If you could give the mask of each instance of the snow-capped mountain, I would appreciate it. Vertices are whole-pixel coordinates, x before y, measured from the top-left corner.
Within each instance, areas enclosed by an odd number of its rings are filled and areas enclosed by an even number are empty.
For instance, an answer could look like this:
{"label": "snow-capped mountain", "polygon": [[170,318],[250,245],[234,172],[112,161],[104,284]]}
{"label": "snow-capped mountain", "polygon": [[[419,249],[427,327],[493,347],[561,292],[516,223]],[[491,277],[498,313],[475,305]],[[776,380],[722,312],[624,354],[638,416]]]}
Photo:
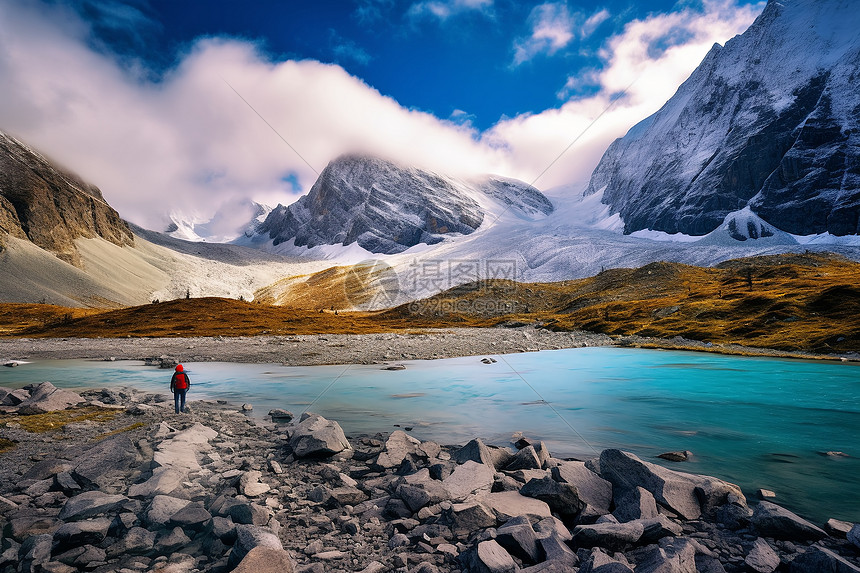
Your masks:
{"label": "snow-capped mountain", "polygon": [[197,242],[231,242],[243,236],[249,237],[255,235],[270,212],[273,208],[248,199],[241,199],[229,203],[223,206],[208,220],[202,222],[175,212],[170,215],[171,222],[165,230],[166,234],[178,239]]}
{"label": "snow-capped mountain", "polygon": [[308,194],[289,206],[280,205],[270,213],[259,229],[260,236],[276,245],[291,242],[291,246],[312,248],[321,245],[354,244],[371,253],[395,254],[421,243],[429,245],[440,243],[445,237],[469,235],[481,226],[491,205],[502,205],[503,210],[509,209],[531,218],[550,214],[553,209],[552,203],[536,189],[520,181],[498,177],[489,177],[470,182],[460,181],[415,168],[402,166],[380,158],[360,155],[347,155],[335,159],[324,169]]}
{"label": "snow-capped mountain", "polygon": [[747,208],[773,226],[794,235],[844,235],[860,233],[860,90],[860,13],[855,0],[771,0],[750,28],[721,47],[716,44],[693,74],[658,112],[641,122],[610,146],[593,174],[586,193],[602,195],[602,202],[622,218],[625,234],[645,229],[702,236],[721,226],[729,214]]}

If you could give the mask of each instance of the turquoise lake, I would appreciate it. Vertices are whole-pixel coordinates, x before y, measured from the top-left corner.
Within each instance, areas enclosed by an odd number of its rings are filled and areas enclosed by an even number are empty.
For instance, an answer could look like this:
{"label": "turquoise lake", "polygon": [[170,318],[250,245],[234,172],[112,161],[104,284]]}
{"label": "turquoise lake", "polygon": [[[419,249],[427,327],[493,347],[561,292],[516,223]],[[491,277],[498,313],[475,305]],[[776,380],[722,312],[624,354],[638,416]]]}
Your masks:
{"label": "turquoise lake", "polygon": [[[456,445],[477,436],[498,445],[508,445],[514,431],[545,441],[555,457],[591,458],[603,448],[618,447],[676,470],[713,475],[740,485],[751,499],[759,487],[777,492],[777,502],[818,523],[832,517],[857,522],[860,516],[860,364],[740,357],[701,353],[612,348],[587,348],[496,356],[495,364],[482,364],[479,357],[404,362],[406,371],[383,371],[378,365],[299,367],[226,363],[184,363],[192,378],[191,399],[219,399],[254,405],[253,415],[263,418],[271,408],[287,408],[296,414],[309,409],[339,422],[348,434],[371,433],[409,427],[412,436]],[[66,388],[128,386],[167,393],[170,372],[131,361],[113,362],[68,360],[38,361],[15,368],[0,368],[0,386],[15,387],[46,380]],[[675,464],[654,459],[657,454],[673,450],[691,450],[693,461]],[[836,450],[848,456],[822,455]]]}

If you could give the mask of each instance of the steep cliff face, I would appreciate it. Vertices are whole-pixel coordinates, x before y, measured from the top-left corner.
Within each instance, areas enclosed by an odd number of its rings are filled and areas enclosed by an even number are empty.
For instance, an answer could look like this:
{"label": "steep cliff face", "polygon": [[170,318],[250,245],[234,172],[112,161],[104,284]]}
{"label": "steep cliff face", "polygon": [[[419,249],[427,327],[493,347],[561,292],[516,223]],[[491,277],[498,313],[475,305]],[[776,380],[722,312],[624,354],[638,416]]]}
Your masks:
{"label": "steep cliff face", "polygon": [[0,235],[5,232],[14,237],[27,240],[76,266],[80,266],[80,256],[73,241],[80,237],[101,237],[119,246],[135,244],[133,234],[117,212],[105,202],[99,189],[58,168],[42,156],[11,136],[0,132]]}
{"label": "steep cliff face", "polygon": [[770,0],[762,14],[745,33],[712,50],[678,92],[659,110],[612,144],[591,177],[587,193],[602,193],[602,202],[621,215],[626,233],[647,229],[703,236],[721,225],[728,214],[748,207],[775,227],[799,236],[827,232],[838,235],[860,233],[860,92],[856,88],[860,79],[860,14],[854,0]]}
{"label": "steep cliff face", "polygon": [[434,244],[453,234],[468,235],[475,231],[485,219],[485,211],[478,201],[485,200],[507,205],[527,214],[552,212],[552,204],[537,190],[521,182],[500,178],[488,178],[476,183],[457,182],[441,176],[414,168],[404,167],[376,157],[350,155],[337,158],[326,167],[307,195],[287,207],[280,205],[272,211],[257,231],[277,245],[293,239],[296,246],[314,247],[319,245],[350,244],[355,243],[372,253],[395,254],[420,243]]}

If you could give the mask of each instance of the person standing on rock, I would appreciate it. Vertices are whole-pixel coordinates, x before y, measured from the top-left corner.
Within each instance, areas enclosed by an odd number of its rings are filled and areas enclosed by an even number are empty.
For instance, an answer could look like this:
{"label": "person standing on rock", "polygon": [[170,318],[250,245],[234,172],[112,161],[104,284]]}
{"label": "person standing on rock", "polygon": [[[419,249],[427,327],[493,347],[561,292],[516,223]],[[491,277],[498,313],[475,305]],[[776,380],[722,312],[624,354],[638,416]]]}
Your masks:
{"label": "person standing on rock", "polygon": [[174,393],[175,413],[185,412],[186,394],[190,386],[190,379],[182,364],[177,364],[170,383],[170,390]]}

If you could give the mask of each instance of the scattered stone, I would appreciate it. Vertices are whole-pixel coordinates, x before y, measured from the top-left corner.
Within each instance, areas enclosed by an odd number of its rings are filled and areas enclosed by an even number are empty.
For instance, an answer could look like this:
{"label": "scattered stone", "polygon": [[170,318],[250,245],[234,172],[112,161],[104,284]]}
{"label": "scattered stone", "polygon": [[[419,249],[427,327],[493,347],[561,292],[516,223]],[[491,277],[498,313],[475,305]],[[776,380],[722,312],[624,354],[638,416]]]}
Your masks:
{"label": "scattered stone", "polygon": [[626,523],[599,523],[591,525],[580,525],[575,527],[573,531],[573,541],[577,546],[586,548],[599,547],[614,550],[622,550],[639,541],[645,530],[644,525],[640,520]]}
{"label": "scattered stone", "polygon": [[515,517],[524,517],[533,522],[538,522],[551,516],[551,511],[546,502],[521,495],[518,491],[507,491],[482,494],[476,498],[493,513],[500,522],[506,522]]}
{"label": "scattered stone", "polygon": [[126,496],[106,494],[100,491],[91,491],[82,493],[68,500],[63,507],[58,516],[60,520],[69,521],[81,520],[118,510],[124,504],[130,500]]}
{"label": "scattered stone", "polygon": [[804,553],[798,556],[790,563],[789,570],[790,573],[860,573],[860,568],[854,565],[829,549],[817,545],[813,545]]}
{"label": "scattered stone", "polygon": [[530,445],[515,453],[508,463],[504,468],[508,471],[512,471],[526,469],[542,469],[542,463],[534,446]]}
{"label": "scattered stone", "polygon": [[408,455],[417,453],[420,441],[410,436],[400,429],[392,432],[385,444],[384,449],[378,456],[376,461],[376,465],[384,469],[396,468],[400,466]]}
{"label": "scattered stone", "polygon": [[818,540],[823,538],[827,535],[824,531],[793,513],[775,504],[762,500],[755,508],[751,520],[752,525],[761,536],[792,541]]}
{"label": "scattered stone", "polygon": [[758,537],[755,541],[746,556],[744,562],[749,569],[757,573],[773,573],[781,563],[778,555],[764,539]]}
{"label": "scattered stone", "polygon": [[63,410],[81,403],[85,401],[79,394],[68,390],[57,388],[49,382],[25,386],[24,389],[30,392],[28,398],[19,403],[17,407],[17,412],[22,415],[31,415]]}
{"label": "scattered stone", "polygon": [[239,491],[244,495],[250,497],[257,497],[270,491],[270,486],[259,481],[262,476],[262,472],[254,470],[246,472],[242,475],[239,481]]}
{"label": "scattered stone", "polygon": [[519,490],[521,495],[538,499],[547,503],[551,510],[564,517],[573,518],[587,505],[579,497],[576,487],[569,484],[556,481],[547,476],[541,479],[532,479]]}
{"label": "scattered stone", "polygon": [[647,490],[638,486],[631,489],[625,489],[621,490],[615,500],[616,507],[612,514],[620,522],[625,522],[640,519],[648,519],[657,517],[658,512],[654,496]]}
{"label": "scattered stone", "polygon": [[669,461],[676,462],[684,462],[688,460],[693,454],[689,451],[673,451],[660,454],[656,457]]}
{"label": "scattered stone", "polygon": [[514,517],[497,529],[496,541],[512,555],[524,561],[531,563],[536,563],[540,560],[541,556],[536,535],[528,518],[524,517]]}
{"label": "scattered stone", "polygon": [[306,413],[302,415],[300,423],[293,428],[289,444],[297,458],[314,457],[326,457],[352,448],[351,447],[342,429],[337,422],[330,421],[319,415]]}
{"label": "scattered stone", "polygon": [[628,564],[624,563],[613,558],[608,555],[599,548],[594,548],[587,559],[583,563],[578,573],[634,573]]}
{"label": "scattered stone", "polygon": [[518,568],[509,553],[493,539],[481,542],[474,548],[463,554],[461,560],[471,573],[514,573]]}
{"label": "scattered stone", "polygon": [[53,533],[53,542],[55,550],[90,544],[97,545],[107,536],[108,530],[111,524],[111,520],[104,518],[98,518],[83,521],[64,523]]}
{"label": "scattered stone", "polygon": [[582,518],[591,519],[608,513],[612,499],[612,484],[588,468],[584,462],[577,462],[562,462],[551,469],[552,478],[557,481],[570,484],[576,488],[579,499],[586,504],[581,513]]}
{"label": "scattered stone", "polygon": [[826,523],[824,529],[830,534],[837,537],[846,538],[852,527],[852,523],[830,518]]}
{"label": "scattered stone", "polygon": [[228,566],[232,568],[237,566],[251,550],[257,547],[264,547],[277,550],[283,550],[283,546],[278,538],[270,529],[253,525],[236,525],[236,540],[231,551]]}
{"label": "scattered stone", "polygon": [[72,471],[72,475],[77,482],[86,486],[94,486],[100,488],[109,487],[114,481],[122,478],[139,460],[137,447],[127,435],[120,434],[105,439],[81,455],[78,462]]}
{"label": "scattered stone", "polygon": [[294,564],[288,553],[282,549],[264,546],[257,546],[248,551],[247,553],[233,572],[234,573],[292,573],[296,570]]}
{"label": "scattered stone", "polygon": [[481,492],[489,492],[494,480],[494,471],[492,467],[484,464],[469,460],[463,464],[458,466],[448,477],[442,480],[442,484],[449,493],[451,501],[463,501],[470,495]]}
{"label": "scattered stone", "polygon": [[764,489],[759,489],[757,492],[759,499],[764,500],[771,499],[776,497],[776,493],[770,490]]}
{"label": "scattered stone", "polygon": [[268,414],[274,423],[287,423],[291,422],[294,417],[293,413],[287,410],[283,409],[274,409],[270,410]]}

